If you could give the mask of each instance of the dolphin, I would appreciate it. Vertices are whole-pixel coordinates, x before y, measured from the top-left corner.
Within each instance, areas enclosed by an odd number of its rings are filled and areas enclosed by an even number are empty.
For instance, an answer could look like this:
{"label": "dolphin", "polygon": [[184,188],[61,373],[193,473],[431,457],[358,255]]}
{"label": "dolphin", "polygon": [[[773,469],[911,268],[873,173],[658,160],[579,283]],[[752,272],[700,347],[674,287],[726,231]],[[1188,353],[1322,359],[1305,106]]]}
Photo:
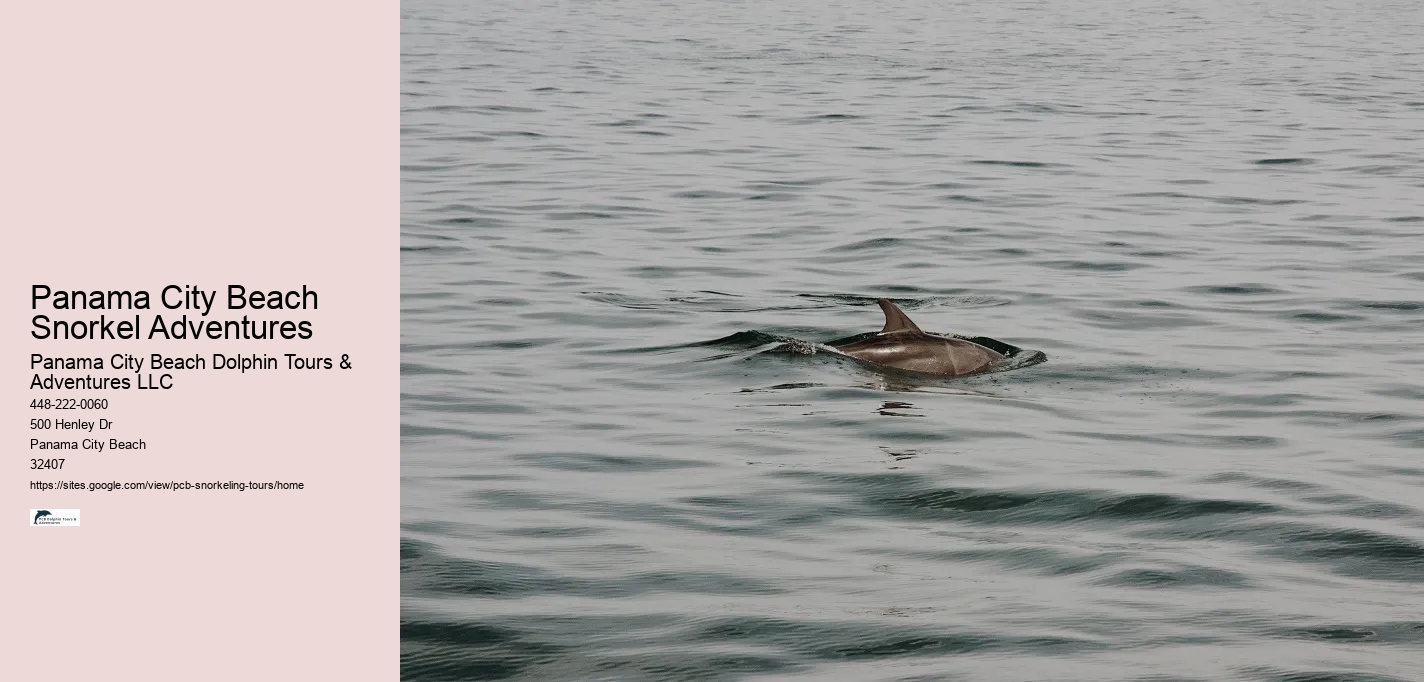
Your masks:
{"label": "dolphin", "polygon": [[33,521],[32,525],[37,524],[39,518],[50,516],[53,514],[47,510],[38,510]]}
{"label": "dolphin", "polygon": [[924,332],[897,306],[886,298],[879,298],[877,303],[884,312],[886,320],[882,330],[870,338],[834,347],[842,353],[865,362],[907,371],[950,377],[979,373],[992,368],[996,362],[1004,359],[1005,355],[968,340],[932,335]]}

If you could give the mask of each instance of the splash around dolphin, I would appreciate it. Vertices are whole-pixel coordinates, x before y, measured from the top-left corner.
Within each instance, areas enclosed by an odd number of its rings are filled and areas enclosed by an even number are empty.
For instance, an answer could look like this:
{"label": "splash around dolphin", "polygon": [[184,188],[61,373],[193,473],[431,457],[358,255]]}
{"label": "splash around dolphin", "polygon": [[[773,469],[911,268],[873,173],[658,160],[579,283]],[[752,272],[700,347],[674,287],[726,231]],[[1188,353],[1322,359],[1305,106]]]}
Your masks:
{"label": "splash around dolphin", "polygon": [[943,336],[924,332],[901,309],[888,299],[881,298],[876,301],[886,316],[882,331],[834,341],[822,346],[866,364],[921,375],[948,378],[1016,369],[1044,362],[1048,358],[1041,351],[1029,351],[986,337]]}
{"label": "splash around dolphin", "polygon": [[1025,349],[987,337],[927,333],[923,331],[893,302],[883,298],[876,301],[885,314],[885,324],[879,332],[869,332],[827,342],[816,342],[754,330],[743,331],[721,338],[688,345],[717,347],[731,351],[703,359],[714,360],[737,357],[750,358],[764,354],[810,356],[848,361],[879,372],[915,378],[936,380],[1016,370],[1046,362],[1047,356],[1041,351]]}

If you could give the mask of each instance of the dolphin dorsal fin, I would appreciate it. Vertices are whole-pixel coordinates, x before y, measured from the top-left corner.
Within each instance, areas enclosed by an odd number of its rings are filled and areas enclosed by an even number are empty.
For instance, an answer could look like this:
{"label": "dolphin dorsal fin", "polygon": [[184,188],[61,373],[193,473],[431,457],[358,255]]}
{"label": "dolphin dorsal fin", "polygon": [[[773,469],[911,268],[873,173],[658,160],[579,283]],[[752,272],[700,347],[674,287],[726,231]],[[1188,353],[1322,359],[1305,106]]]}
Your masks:
{"label": "dolphin dorsal fin", "polygon": [[921,332],[917,325],[897,306],[886,298],[880,298],[876,301],[884,312],[886,319],[884,327],[880,333],[885,334],[899,332]]}

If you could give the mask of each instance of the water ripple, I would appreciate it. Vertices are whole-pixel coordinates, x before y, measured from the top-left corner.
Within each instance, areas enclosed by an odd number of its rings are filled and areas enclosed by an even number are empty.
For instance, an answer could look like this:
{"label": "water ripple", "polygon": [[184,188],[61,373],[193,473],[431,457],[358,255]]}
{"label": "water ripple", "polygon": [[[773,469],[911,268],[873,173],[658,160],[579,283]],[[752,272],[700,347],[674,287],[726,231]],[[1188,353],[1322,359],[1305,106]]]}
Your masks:
{"label": "water ripple", "polygon": [[[1420,120],[1424,15],[1404,3],[976,3],[899,0],[875,4],[598,2],[412,0],[401,5],[402,678],[412,680],[1283,680],[1388,681],[1418,679],[1424,563],[1424,395]],[[824,345],[880,329],[879,296],[897,301],[924,329],[1026,348],[1013,370],[945,381],[899,375],[849,361]]]}

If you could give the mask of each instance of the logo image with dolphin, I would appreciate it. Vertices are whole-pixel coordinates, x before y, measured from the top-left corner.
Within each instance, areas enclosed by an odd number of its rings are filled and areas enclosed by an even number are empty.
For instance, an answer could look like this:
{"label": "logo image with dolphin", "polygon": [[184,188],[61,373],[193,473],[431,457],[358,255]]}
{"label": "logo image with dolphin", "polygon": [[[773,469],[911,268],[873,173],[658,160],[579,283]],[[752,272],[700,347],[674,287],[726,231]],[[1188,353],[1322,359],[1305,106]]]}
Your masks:
{"label": "logo image with dolphin", "polygon": [[51,512],[47,510],[40,510],[36,512],[32,525],[37,525],[40,518],[46,517],[51,515]]}

